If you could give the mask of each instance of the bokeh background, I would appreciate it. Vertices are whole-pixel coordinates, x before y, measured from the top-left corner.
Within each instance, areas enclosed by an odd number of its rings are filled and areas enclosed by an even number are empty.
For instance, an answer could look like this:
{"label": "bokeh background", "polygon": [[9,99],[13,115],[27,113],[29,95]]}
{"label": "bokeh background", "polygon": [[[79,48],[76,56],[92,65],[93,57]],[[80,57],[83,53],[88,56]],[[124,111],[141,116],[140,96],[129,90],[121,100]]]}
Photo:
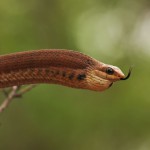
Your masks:
{"label": "bokeh background", "polygon": [[[132,76],[129,80],[117,82],[109,89],[104,92],[96,92],[85,90],[81,90],[55,85],[39,85],[34,89],[23,96],[23,98],[14,100],[6,111],[0,115],[0,150],[30,150],[34,149],[39,150],[43,149],[48,150],[150,150],[150,99],[149,97],[150,89],[149,85],[150,81],[150,0],[134,0],[130,1],[124,0],[44,0],[0,0],[0,54],[10,53],[19,51],[48,48],[52,48],[71,49],[79,51],[89,55],[103,62],[114,65],[119,66],[126,75],[130,66],[134,65]],[[0,94],[0,103],[4,98],[2,92]]]}

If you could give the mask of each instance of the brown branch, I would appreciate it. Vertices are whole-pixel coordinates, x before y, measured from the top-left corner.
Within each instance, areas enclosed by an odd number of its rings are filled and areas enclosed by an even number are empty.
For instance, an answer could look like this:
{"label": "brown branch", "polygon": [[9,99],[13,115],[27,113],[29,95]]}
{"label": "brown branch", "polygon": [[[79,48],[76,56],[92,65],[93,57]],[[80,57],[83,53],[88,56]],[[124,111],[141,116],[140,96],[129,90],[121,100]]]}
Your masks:
{"label": "brown branch", "polygon": [[6,97],[0,106],[0,113],[4,111],[15,97],[16,98],[22,97],[22,95],[28,92],[33,89],[36,85],[30,85],[24,88],[20,88],[20,86],[13,86],[11,89],[11,91],[6,91],[4,88],[3,92]]}

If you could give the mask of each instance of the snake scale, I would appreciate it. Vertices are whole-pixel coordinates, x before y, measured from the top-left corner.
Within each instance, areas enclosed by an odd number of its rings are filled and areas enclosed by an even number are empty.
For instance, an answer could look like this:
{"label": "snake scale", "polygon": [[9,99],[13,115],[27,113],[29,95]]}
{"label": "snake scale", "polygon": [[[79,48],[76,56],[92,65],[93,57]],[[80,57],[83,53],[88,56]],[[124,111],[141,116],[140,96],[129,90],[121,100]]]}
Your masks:
{"label": "snake scale", "polygon": [[106,64],[99,61],[91,57],[79,52],[71,50],[57,49],[44,49],[42,50],[36,50],[20,52],[9,54],[4,55],[0,55],[0,88],[4,88],[14,86],[18,86],[30,84],[48,83],[53,84],[59,84],[73,88],[86,89],[97,91],[102,91],[110,87],[115,81],[124,80],[128,79],[130,75],[131,69],[126,77],[118,67]]}

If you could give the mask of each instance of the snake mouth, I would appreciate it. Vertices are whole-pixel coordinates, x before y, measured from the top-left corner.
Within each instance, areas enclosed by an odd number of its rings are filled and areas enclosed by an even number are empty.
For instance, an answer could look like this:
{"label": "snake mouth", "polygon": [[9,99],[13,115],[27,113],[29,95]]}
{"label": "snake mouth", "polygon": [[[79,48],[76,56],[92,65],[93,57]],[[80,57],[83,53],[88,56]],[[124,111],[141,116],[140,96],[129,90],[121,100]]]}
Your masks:
{"label": "snake mouth", "polygon": [[122,78],[119,79],[121,80],[126,80],[130,77],[132,69],[132,67],[130,67],[128,73],[128,75],[126,77]]}

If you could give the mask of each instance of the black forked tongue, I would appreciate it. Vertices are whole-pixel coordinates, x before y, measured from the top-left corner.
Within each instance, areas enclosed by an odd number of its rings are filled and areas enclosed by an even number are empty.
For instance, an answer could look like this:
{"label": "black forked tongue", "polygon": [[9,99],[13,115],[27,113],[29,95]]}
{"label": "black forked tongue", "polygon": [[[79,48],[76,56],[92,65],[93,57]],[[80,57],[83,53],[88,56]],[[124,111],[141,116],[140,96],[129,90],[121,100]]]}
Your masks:
{"label": "black forked tongue", "polygon": [[128,74],[126,77],[119,79],[122,80],[126,80],[130,77],[132,69],[132,67],[130,67]]}

